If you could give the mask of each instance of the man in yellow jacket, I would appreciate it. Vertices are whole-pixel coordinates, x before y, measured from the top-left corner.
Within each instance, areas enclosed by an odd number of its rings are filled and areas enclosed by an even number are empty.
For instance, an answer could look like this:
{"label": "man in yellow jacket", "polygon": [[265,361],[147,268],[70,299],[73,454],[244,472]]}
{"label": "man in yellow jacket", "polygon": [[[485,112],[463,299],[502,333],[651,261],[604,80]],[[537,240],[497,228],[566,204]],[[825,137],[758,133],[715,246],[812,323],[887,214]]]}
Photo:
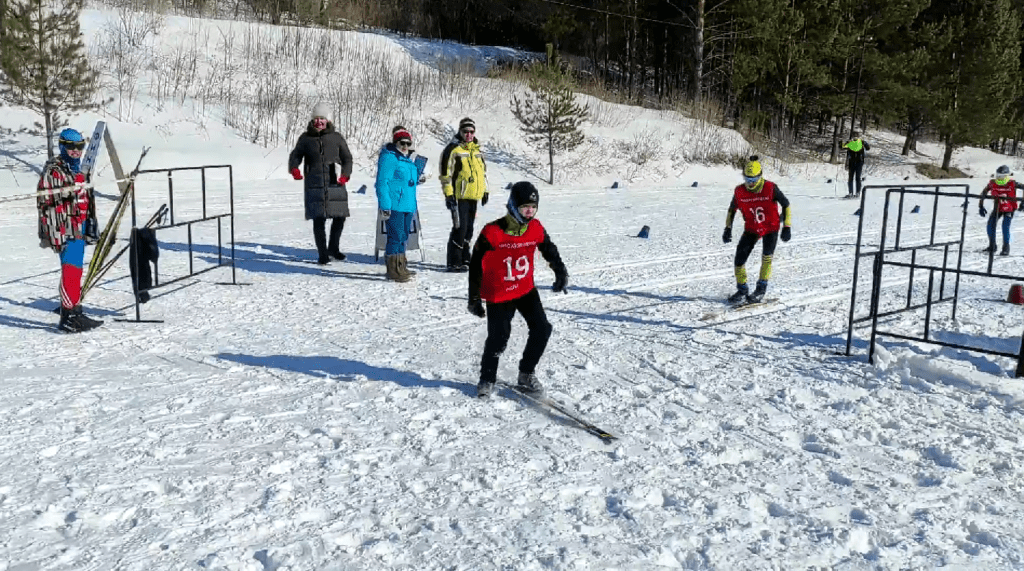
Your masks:
{"label": "man in yellow jacket", "polygon": [[440,177],[447,207],[452,213],[453,226],[447,248],[447,270],[451,272],[468,272],[471,255],[471,241],[478,200],[485,206],[489,197],[486,178],[486,164],[475,136],[475,122],[467,117],[460,120],[458,131],[453,141],[446,146],[442,153],[440,163]]}

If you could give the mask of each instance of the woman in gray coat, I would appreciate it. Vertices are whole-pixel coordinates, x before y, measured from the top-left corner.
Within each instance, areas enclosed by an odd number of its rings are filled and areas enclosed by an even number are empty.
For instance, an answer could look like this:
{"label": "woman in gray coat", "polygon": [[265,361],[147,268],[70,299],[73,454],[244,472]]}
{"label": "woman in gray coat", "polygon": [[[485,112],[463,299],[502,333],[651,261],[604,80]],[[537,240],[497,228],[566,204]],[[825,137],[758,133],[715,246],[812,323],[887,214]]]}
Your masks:
{"label": "woman in gray coat", "polygon": [[[295,180],[303,180],[303,173],[299,171],[299,163],[304,163],[305,179],[304,188],[305,220],[313,220],[314,238],[318,253],[318,264],[328,264],[331,257],[344,261],[345,255],[339,250],[339,242],[346,218],[349,214],[346,185],[352,172],[353,160],[345,140],[328,119],[329,109],[325,103],[317,103],[306,131],[299,138],[289,157],[288,170]],[[332,219],[329,243],[325,231],[327,217]],[[336,174],[336,163],[341,165],[340,176]]]}

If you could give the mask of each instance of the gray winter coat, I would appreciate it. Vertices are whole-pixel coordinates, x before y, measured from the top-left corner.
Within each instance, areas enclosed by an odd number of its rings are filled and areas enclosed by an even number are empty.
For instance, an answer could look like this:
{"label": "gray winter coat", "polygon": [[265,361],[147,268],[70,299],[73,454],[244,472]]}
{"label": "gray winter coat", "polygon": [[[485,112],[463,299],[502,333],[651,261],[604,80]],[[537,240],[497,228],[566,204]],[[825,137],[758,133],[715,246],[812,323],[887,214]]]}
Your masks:
{"label": "gray winter coat", "polygon": [[[328,186],[336,190],[340,187],[337,182],[339,175],[336,170],[336,163],[341,165],[340,176],[351,177],[353,165],[352,156],[342,135],[336,131],[333,124],[329,122],[324,130],[317,132],[310,121],[307,131],[300,136],[289,157],[288,168],[293,169],[304,163],[304,192],[305,219],[326,218],[325,204]],[[346,197],[333,199],[332,202],[345,202],[340,209],[347,213],[347,193],[336,193]]]}

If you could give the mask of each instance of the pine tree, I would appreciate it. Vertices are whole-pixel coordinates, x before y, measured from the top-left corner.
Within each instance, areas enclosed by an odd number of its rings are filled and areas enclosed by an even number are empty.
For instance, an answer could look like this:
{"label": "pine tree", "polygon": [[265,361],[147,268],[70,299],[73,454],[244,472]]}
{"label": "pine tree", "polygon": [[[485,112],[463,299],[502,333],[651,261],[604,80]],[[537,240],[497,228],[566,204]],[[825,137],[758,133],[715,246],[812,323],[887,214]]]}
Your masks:
{"label": "pine tree", "polygon": [[1018,74],[1021,47],[1017,38],[1020,28],[1020,17],[1008,0],[969,0],[951,4],[932,5],[929,16],[936,24],[943,49],[932,51],[934,68],[928,80],[933,104],[930,114],[938,125],[945,147],[942,168],[948,171],[953,151],[957,148],[969,144],[985,145],[1005,127],[1010,108],[1017,94],[1013,83]]}
{"label": "pine tree", "polygon": [[511,101],[512,111],[526,137],[527,141],[540,151],[547,150],[549,158],[549,185],[554,183],[554,155],[574,149],[584,141],[584,135],[581,129],[583,122],[589,117],[589,107],[577,104],[570,79],[555,67],[544,65],[534,69],[533,76],[529,81],[530,92],[522,99],[513,93]]}
{"label": "pine tree", "polygon": [[58,11],[50,11],[48,0],[8,0],[7,14],[4,19],[6,28],[0,47],[0,95],[13,104],[27,107],[43,116],[49,156],[53,156],[52,138],[63,122],[62,112],[94,109],[102,105],[95,100],[98,84],[98,73],[91,67],[86,55],[79,23],[83,0],[63,0]]}

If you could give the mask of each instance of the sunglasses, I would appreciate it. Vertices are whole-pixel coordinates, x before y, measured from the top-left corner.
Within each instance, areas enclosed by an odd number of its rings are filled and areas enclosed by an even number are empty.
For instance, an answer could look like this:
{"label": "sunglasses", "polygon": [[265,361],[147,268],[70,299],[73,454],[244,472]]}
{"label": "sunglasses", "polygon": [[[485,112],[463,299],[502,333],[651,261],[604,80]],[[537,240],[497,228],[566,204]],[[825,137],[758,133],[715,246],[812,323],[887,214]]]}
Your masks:
{"label": "sunglasses", "polygon": [[412,142],[407,140],[402,140],[397,143],[397,146],[404,147],[408,147],[412,145]]}
{"label": "sunglasses", "polygon": [[86,141],[77,141],[73,142],[63,142],[61,143],[66,149],[80,151],[85,149],[86,145]]}

